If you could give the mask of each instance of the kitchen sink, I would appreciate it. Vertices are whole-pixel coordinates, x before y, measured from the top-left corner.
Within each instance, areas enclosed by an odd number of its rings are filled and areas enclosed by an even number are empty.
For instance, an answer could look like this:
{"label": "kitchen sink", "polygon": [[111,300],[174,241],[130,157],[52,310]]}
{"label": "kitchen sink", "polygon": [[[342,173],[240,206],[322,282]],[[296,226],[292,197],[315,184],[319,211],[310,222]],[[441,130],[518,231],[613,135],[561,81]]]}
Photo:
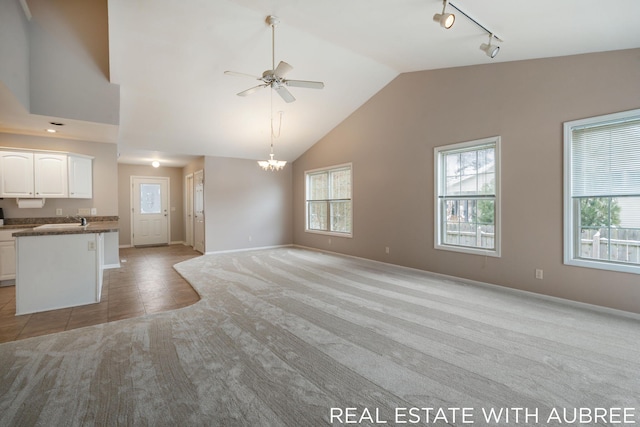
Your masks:
{"label": "kitchen sink", "polygon": [[56,224],[46,224],[35,227],[33,228],[37,230],[40,229],[56,229],[71,228],[86,227],[86,225],[84,225],[84,226],[79,223],[58,223]]}

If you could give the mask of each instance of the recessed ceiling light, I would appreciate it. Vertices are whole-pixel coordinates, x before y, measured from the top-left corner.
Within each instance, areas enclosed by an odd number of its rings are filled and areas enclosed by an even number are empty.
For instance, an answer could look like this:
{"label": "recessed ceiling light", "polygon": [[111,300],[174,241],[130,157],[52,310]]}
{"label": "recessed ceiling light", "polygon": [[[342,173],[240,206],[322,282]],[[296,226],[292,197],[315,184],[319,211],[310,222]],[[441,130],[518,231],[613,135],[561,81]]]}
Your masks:
{"label": "recessed ceiling light", "polygon": [[50,133],[54,133],[58,132],[54,129],[49,128],[45,130],[47,131],[46,132]]}
{"label": "recessed ceiling light", "polygon": [[156,160],[157,161],[154,161],[153,160],[152,165],[154,168],[158,168],[160,166],[160,162]]}

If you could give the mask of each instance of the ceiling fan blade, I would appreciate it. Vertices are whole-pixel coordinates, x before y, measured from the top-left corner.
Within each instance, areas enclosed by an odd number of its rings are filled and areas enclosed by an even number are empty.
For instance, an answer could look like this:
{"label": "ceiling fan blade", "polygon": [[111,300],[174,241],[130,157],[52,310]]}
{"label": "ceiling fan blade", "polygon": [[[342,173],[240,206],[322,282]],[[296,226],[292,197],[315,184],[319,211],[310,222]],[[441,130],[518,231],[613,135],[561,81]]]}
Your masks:
{"label": "ceiling fan blade", "polygon": [[277,92],[282,98],[285,102],[290,103],[296,101],[295,97],[283,86],[281,85],[276,87],[274,85],[273,89],[277,91]]}
{"label": "ceiling fan blade", "polygon": [[324,84],[323,82],[313,81],[291,80],[285,80],[284,82],[287,86],[296,87],[308,88],[317,89],[322,89],[324,88]]}
{"label": "ceiling fan blade", "polygon": [[267,84],[263,84],[251,88],[241,92],[236,95],[241,96],[246,96],[252,94],[265,87],[270,86]]}
{"label": "ceiling fan blade", "polygon": [[293,69],[293,67],[287,63],[283,61],[280,61],[280,62],[274,71],[274,74],[279,77],[283,77],[289,72]]}
{"label": "ceiling fan blade", "polygon": [[262,79],[261,78],[256,76],[244,73],[237,72],[233,71],[224,71],[224,74],[227,75],[243,77],[247,77],[252,78],[258,80]]}

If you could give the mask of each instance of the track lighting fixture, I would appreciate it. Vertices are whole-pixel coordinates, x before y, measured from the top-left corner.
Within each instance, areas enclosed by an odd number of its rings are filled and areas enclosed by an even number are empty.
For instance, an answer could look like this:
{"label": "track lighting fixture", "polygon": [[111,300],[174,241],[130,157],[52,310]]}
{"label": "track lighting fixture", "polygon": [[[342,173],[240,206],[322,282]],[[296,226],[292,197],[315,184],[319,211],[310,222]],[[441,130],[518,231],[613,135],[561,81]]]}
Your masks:
{"label": "track lighting fixture", "polygon": [[437,12],[433,17],[433,20],[439,23],[440,26],[446,29],[450,29],[453,25],[455,21],[455,15],[450,13],[446,13],[446,7],[448,3],[448,0],[443,0],[443,6],[442,13],[438,14]]}
{"label": "track lighting fixture", "polygon": [[500,49],[500,46],[492,45],[492,42],[493,34],[489,34],[489,40],[488,44],[483,42],[480,46],[480,50],[484,51],[486,55],[490,57],[490,58],[494,58],[498,53]]}
{"label": "track lighting fixture", "polygon": [[[491,58],[494,58],[498,53],[500,49],[500,46],[492,45],[493,38],[499,42],[503,42],[503,40],[494,33],[478,22],[478,21],[462,10],[456,5],[445,0],[445,7],[447,4],[460,13],[477,26],[484,31],[489,35],[489,43],[482,43],[479,48],[486,53],[485,54]],[[444,8],[443,11],[444,14]],[[435,15],[434,18],[435,21]]]}

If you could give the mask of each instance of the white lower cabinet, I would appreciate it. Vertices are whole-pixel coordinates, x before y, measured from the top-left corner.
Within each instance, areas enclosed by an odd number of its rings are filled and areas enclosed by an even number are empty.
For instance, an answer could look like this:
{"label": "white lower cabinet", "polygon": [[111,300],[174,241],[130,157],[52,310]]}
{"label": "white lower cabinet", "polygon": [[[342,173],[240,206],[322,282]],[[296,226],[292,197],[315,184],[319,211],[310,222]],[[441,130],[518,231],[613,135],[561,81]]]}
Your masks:
{"label": "white lower cabinet", "polygon": [[15,229],[7,229],[5,230],[0,230],[0,281],[12,280],[15,279],[16,271],[16,258],[15,239],[11,234],[21,230]]}

